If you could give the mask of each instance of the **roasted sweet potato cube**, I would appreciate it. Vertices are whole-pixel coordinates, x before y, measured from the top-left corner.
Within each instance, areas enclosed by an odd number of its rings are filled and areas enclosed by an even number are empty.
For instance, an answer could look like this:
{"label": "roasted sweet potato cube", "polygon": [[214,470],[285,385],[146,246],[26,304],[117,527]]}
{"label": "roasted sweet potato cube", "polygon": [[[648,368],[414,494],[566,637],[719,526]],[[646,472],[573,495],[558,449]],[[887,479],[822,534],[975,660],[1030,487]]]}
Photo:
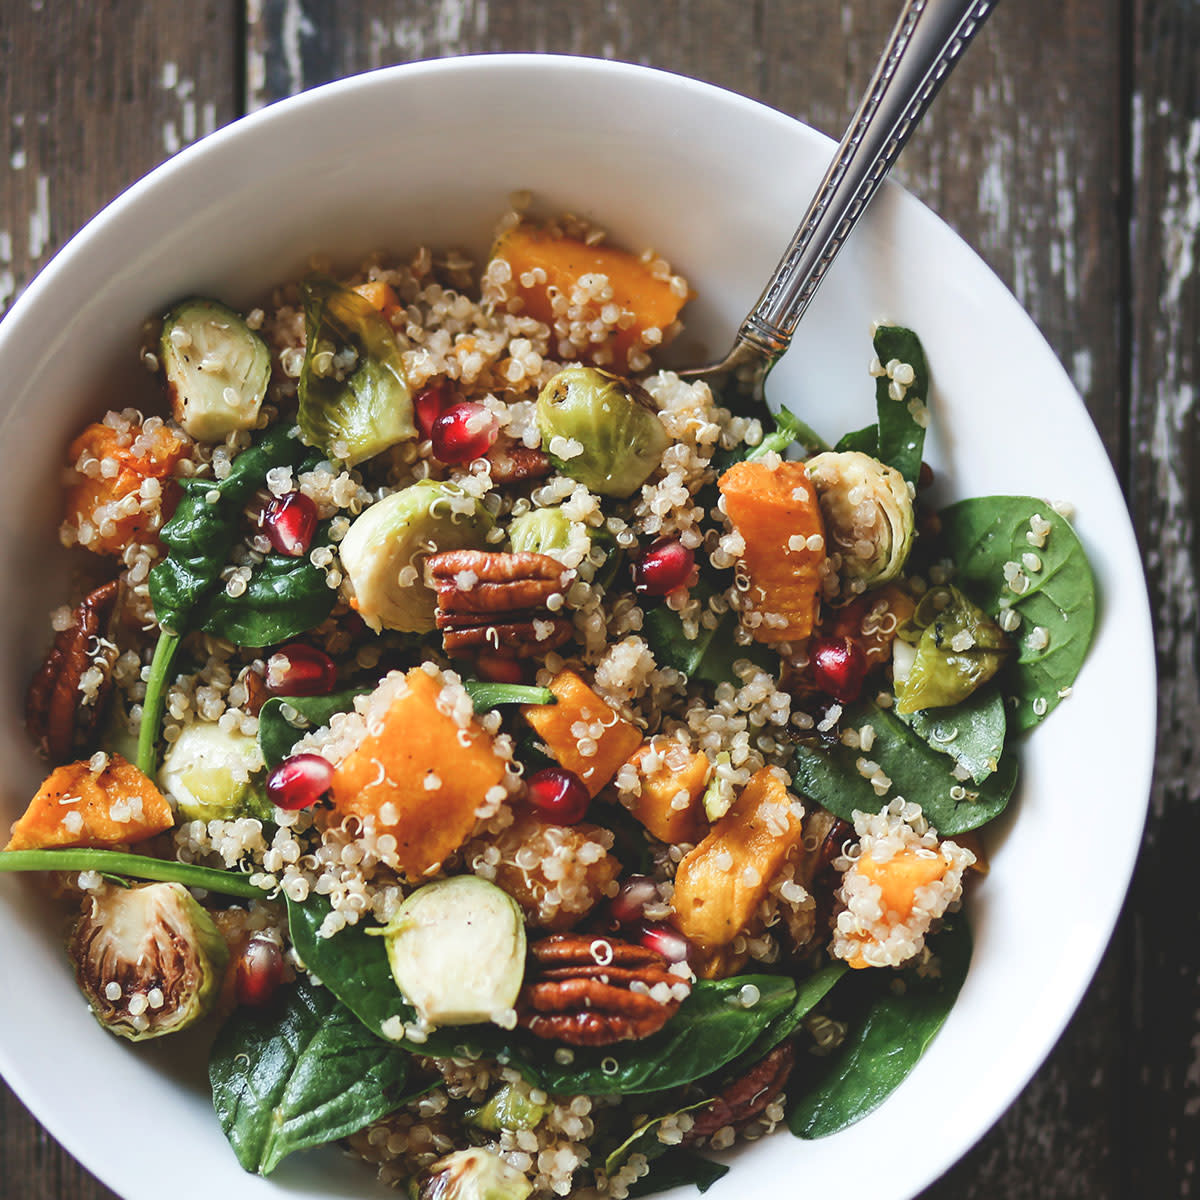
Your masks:
{"label": "roasted sweet potato cube", "polygon": [[464,725],[437,707],[444,684],[418,667],[407,672],[406,683],[375,727],[335,770],[331,791],[334,809],[343,816],[374,817],[377,834],[391,834],[397,840],[399,870],[412,882],[436,871],[446,857],[461,846],[475,827],[477,810],[488,801],[490,791],[503,785],[505,761],[496,754],[494,740],[472,717]]}
{"label": "roasted sweet potato cube", "polygon": [[716,823],[709,834],[681,861],[676,875],[673,901],[678,929],[706,950],[725,946],[750,927],[757,909],[775,876],[788,860],[801,852],[802,820],[797,814],[781,771],[765,767],[751,778],[725,816]]}
{"label": "roasted sweet potato cube", "polygon": [[68,448],[68,459],[77,479],[67,490],[65,523],[80,545],[99,553],[119,555],[133,542],[152,540],[157,534],[162,514],[162,493],[189,443],[156,419],[143,425],[90,424]]}
{"label": "roasted sweet potato cube", "polygon": [[[574,303],[572,295],[586,277],[604,275],[611,293],[598,307],[615,307],[620,313],[613,333],[601,343],[589,343],[578,349],[578,357],[612,367],[621,373],[632,367],[630,352],[658,343],[673,324],[687,298],[686,290],[676,288],[669,277],[660,277],[643,258],[607,244],[594,245],[528,225],[518,225],[504,234],[493,249],[493,257],[507,261],[515,288],[523,303],[523,312],[548,325],[559,335],[566,307]],[[563,312],[555,311],[556,297],[563,306]],[[603,347],[610,355],[598,353]]]}
{"label": "roasted sweet potato cube", "polygon": [[742,559],[751,586],[750,594],[758,624],[747,623],[755,640],[766,643],[802,641],[811,634],[817,618],[821,594],[821,569],[826,557],[823,522],[815,490],[802,463],[785,460],[772,467],[761,461],[735,463],[718,480],[728,518],[745,543]]}
{"label": "roasted sweet potato cube", "polygon": [[625,720],[576,674],[569,670],[562,670],[548,686],[557,698],[557,704],[523,706],[523,712],[526,719],[560,765],[578,775],[593,798],[608,783],[642,740],[642,734],[633,724]]}
{"label": "roasted sweet potato cube", "polygon": [[46,779],[23,815],[14,824],[7,850],[50,848],[109,848],[141,842],[171,828],[175,822],[169,804],[150,778],[118,754],[102,755],[60,766]]}
{"label": "roasted sweet potato cube", "polygon": [[637,767],[641,792],[632,799],[631,812],[653,836],[666,843],[698,842],[709,829],[701,801],[709,773],[709,761],[705,754],[666,738],[654,738],[642,745],[629,760]]}

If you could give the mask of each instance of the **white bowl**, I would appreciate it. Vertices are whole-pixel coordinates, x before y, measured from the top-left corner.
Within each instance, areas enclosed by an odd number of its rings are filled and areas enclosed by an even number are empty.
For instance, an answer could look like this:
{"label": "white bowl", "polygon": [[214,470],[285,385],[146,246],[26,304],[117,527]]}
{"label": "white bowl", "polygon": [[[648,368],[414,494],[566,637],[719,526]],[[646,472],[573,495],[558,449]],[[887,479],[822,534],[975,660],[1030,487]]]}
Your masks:
{"label": "white bowl", "polygon": [[[299,271],[315,250],[349,264],[371,249],[460,244],[482,252],[511,191],[530,188],[545,212],[572,210],[604,223],[622,245],[659,249],[697,289],[676,354],[698,361],[724,349],[784,246],[833,149],[828,139],[770,109],[695,81],[625,65],[545,56],[496,56],[424,63],[372,73],[316,90],[256,114],[180,153],[98,215],[37,278],[0,326],[0,534],[7,569],[0,580],[0,751],[5,821],[19,814],[41,775],[21,728],[22,690],[47,638],[46,611],[63,598],[52,546],[64,445],[85,419],[151,394],[135,355],[142,319],[197,291],[243,305]],[[712,1200],[804,1193],[808,1200],[845,1195],[847,1164],[870,1163],[875,1200],[909,1198],[962,1155],[1011,1102],[1052,1046],[1082,995],[1114,926],[1136,855],[1150,781],[1154,719],[1153,652],[1139,557],[1118,484],[1081,400],[1033,324],[987,267],[937,218],[895,185],[885,189],[831,271],[769,391],[832,437],[872,420],[869,323],[883,316],[914,327],[925,342],[934,377],[932,461],[950,496],[1021,493],[1071,500],[1103,594],[1097,639],[1072,695],[1022,749],[1022,782],[989,875],[971,903],[978,948],[955,1011],[913,1074],[880,1109],[846,1132],[812,1143],[780,1133],[740,1153]],[[395,1195],[372,1183],[369,1169],[324,1151],[297,1155],[268,1182],[241,1171],[212,1114],[202,1067],[170,1042],[138,1049],[100,1032],[79,997],[60,943],[60,924],[23,880],[2,879],[0,1069],[25,1102],[76,1157],[127,1200],[188,1200]]]}

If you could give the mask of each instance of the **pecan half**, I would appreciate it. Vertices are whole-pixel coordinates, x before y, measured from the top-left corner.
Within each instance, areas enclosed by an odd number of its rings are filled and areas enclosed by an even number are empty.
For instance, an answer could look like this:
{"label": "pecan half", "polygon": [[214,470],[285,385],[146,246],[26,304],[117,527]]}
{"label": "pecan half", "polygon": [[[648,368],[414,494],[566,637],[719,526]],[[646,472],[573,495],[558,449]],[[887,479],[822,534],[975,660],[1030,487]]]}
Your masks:
{"label": "pecan half", "polygon": [[669,971],[667,961],[653,950],[608,937],[562,934],[546,938],[530,946],[531,964],[517,1006],[519,1023],[537,1036],[579,1046],[598,1046],[647,1037],[661,1029],[680,1006],[674,990],[683,980]]}
{"label": "pecan half", "polygon": [[522,443],[502,435],[493,446],[486,456],[490,462],[490,473],[493,483],[501,486],[544,477],[550,474],[552,466],[549,456],[539,449],[527,447]]}
{"label": "pecan half", "polygon": [[[31,681],[26,698],[26,726],[35,743],[52,762],[65,763],[74,758],[76,746],[87,743],[102,718],[111,685],[111,669],[116,657],[116,647],[110,639],[119,591],[119,581],[113,580],[90,592],[73,611],[71,625],[58,633],[47,657]],[[87,695],[79,687],[84,676],[94,666],[101,671],[100,684]]]}
{"label": "pecan half", "polygon": [[763,1113],[770,1103],[779,1097],[787,1083],[794,1063],[795,1053],[793,1042],[785,1041],[778,1046],[741,1076],[726,1085],[721,1094],[705,1107],[694,1112],[692,1128],[685,1136],[685,1143],[707,1138],[726,1126],[741,1129]]}
{"label": "pecan half", "polygon": [[517,658],[545,654],[572,638],[572,621],[546,607],[552,595],[563,593],[571,581],[571,572],[550,556],[540,554],[454,550],[433,555],[426,561],[427,577],[437,593],[436,625],[442,632],[445,652],[454,654],[477,648]]}

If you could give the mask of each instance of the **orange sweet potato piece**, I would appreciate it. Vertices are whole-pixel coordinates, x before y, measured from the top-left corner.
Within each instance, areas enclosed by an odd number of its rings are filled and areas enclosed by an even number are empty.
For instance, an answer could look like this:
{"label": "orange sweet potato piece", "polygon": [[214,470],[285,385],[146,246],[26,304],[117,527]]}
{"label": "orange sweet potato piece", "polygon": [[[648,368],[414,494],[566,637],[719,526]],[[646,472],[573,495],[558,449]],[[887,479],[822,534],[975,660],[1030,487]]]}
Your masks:
{"label": "orange sweet potato piece", "polygon": [[894,913],[900,922],[907,920],[912,912],[917,890],[942,878],[950,866],[939,852],[908,848],[898,852],[884,864],[864,853],[857,861],[857,872],[882,889],[880,902],[885,914]]}
{"label": "orange sweet potato piece", "polygon": [[912,617],[916,604],[904,590],[892,583],[882,588],[864,595],[836,611],[830,631],[831,635],[850,638],[857,642],[864,653],[869,668],[890,660],[897,627]]}
{"label": "orange sweet potato piece", "polygon": [[[658,278],[640,257],[609,245],[593,245],[527,225],[518,225],[501,236],[493,249],[492,257],[505,259],[511,269],[513,285],[524,303],[523,312],[551,326],[559,338],[552,339],[552,353],[566,330],[565,319],[554,312],[553,298],[557,293],[569,302],[582,276],[605,275],[613,295],[599,305],[616,304],[621,312],[615,334],[604,343],[588,346],[580,356],[599,365],[612,365],[619,371],[629,368],[629,351],[656,344],[675,321],[688,296],[679,294],[669,279]],[[603,344],[611,353],[611,358],[598,352]]]}
{"label": "orange sweet potato piece", "polygon": [[706,950],[727,946],[737,935],[748,929],[775,876],[788,860],[800,854],[803,822],[796,814],[780,771],[764,767],[751,778],[727,813],[712,828],[709,834],[682,860],[677,871],[673,901],[676,923],[682,932]]}
{"label": "orange sweet potato piece", "polygon": [[815,492],[802,462],[784,461],[772,467],[761,461],[737,462],[720,477],[718,485],[723,496],[726,514],[746,544],[741,559],[750,580],[750,597],[763,621],[750,630],[757,641],[768,643],[801,641],[810,635],[817,618],[821,592],[821,568],[825,559],[823,523]]}
{"label": "orange sweet potato piece", "polygon": [[89,759],[60,766],[46,779],[25,812],[13,826],[7,850],[50,848],[107,848],[141,842],[171,828],[175,822],[169,804],[152,781],[143,772],[116,753],[95,761],[100,769],[94,769]]}
{"label": "orange sweet potato piece", "polygon": [[355,286],[352,290],[365,299],[373,308],[387,316],[399,305],[399,300],[393,288],[386,282],[379,280],[373,280]]}
{"label": "orange sweet potato piece", "polygon": [[136,424],[118,428],[105,423],[91,423],[70,445],[67,458],[76,471],[76,480],[67,491],[65,520],[80,544],[99,553],[118,555],[132,542],[150,540],[158,531],[163,508],[156,496],[142,497],[142,488],[146,480],[169,481],[188,446],[186,439],[156,420],[149,428]]}
{"label": "orange sweet potato piece", "polygon": [[[631,812],[654,837],[669,844],[698,841],[708,832],[708,824],[701,801],[709,773],[708,756],[669,739],[655,738],[641,746],[629,760],[637,766],[641,784],[641,793],[632,799]],[[649,771],[643,765],[652,754],[659,760]]]}
{"label": "orange sweet potato piece", "polygon": [[463,845],[476,824],[476,811],[485,801],[488,791],[502,784],[506,763],[495,754],[493,738],[472,719],[463,727],[437,707],[442,683],[417,667],[406,674],[407,688],[392,701],[380,723],[336,768],[330,792],[335,811],[342,816],[374,817],[376,833],[395,836],[400,872],[413,882],[436,871],[446,857]]}
{"label": "orange sweet potato piece", "polygon": [[[560,765],[578,775],[593,798],[614,777],[617,771],[642,741],[641,732],[632,724],[622,718],[574,672],[564,669],[548,684],[557,699],[557,704],[524,706],[522,711],[526,719]],[[594,753],[584,755],[580,749],[581,741],[585,746],[594,742]]]}

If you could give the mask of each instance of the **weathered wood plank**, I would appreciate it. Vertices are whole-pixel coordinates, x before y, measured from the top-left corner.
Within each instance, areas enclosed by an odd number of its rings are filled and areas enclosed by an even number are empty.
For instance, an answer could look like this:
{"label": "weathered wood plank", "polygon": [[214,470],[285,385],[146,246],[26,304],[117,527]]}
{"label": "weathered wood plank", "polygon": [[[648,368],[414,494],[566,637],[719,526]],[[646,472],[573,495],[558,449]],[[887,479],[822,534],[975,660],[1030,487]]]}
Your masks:
{"label": "weathered wood plank", "polygon": [[1196,903],[1194,857],[1200,838],[1200,761],[1196,752],[1200,713],[1200,681],[1197,670],[1197,517],[1200,510],[1196,397],[1200,335],[1200,99],[1200,11],[1196,6],[1160,0],[1139,0],[1133,6],[1133,92],[1131,129],[1133,198],[1132,253],[1132,505],[1145,554],[1156,630],[1160,681],[1158,768],[1145,847],[1131,896],[1135,935],[1134,974],[1125,1086],[1137,1099],[1128,1112],[1128,1144],[1133,1148],[1128,1195],[1183,1196],[1194,1194],[1200,1169],[1200,907]]}
{"label": "weathered wood plank", "polygon": [[[129,0],[108,0],[86,5],[49,5],[40,0],[10,0],[0,19],[0,298],[0,312],[56,250],[105,203],[183,145],[233,118],[238,106],[235,0],[169,0],[149,5]],[[115,1200],[116,1195],[90,1176],[43,1131],[8,1089],[4,1088],[0,1123],[0,1196],[13,1200]]]}

